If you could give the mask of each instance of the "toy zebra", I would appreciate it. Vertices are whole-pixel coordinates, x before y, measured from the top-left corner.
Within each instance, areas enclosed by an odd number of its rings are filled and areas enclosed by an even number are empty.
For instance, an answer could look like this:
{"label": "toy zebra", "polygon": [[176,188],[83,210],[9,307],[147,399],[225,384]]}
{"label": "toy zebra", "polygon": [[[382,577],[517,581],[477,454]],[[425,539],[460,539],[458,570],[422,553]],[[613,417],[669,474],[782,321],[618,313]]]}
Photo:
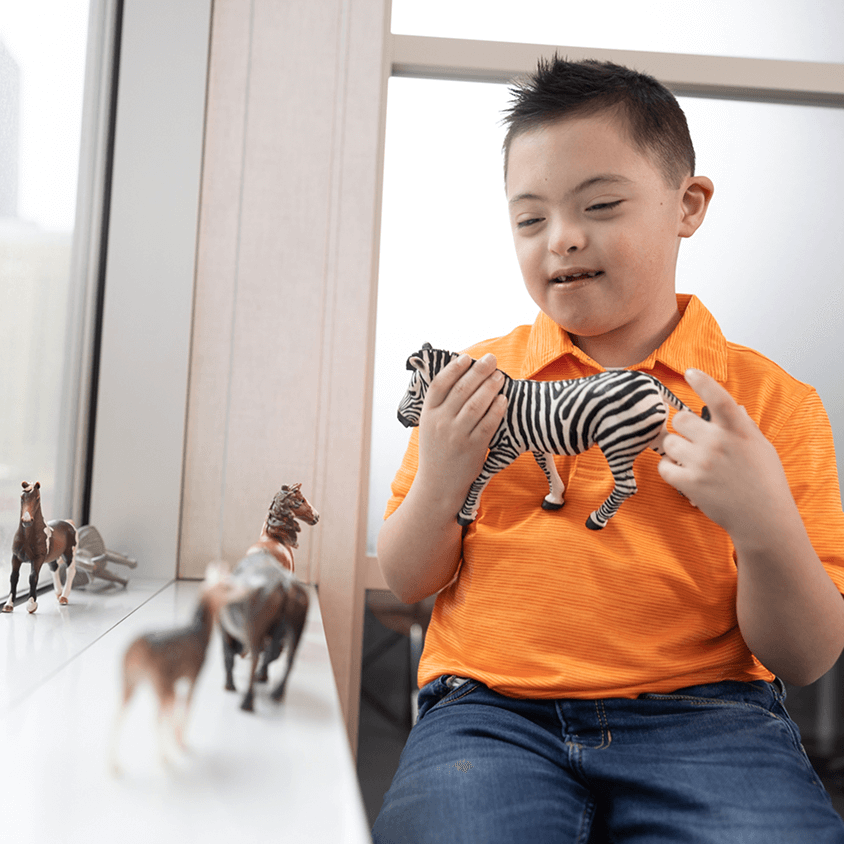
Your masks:
{"label": "toy zebra", "polygon": [[[670,405],[679,410],[689,408],[653,376],[638,371],[611,370],[582,378],[548,382],[511,379],[507,374],[500,392],[508,398],[507,412],[490,443],[488,455],[481,472],[472,485],[457,518],[461,526],[469,525],[476,517],[481,493],[494,475],[511,464],[522,453],[531,451],[549,483],[550,491],[541,504],[545,510],[558,510],[564,505],[564,486],[554,463],[553,454],[576,455],[597,444],[607,459],[615,482],[614,489],[598,510],[591,512],[585,524],[591,530],[601,530],[622,504],[637,491],[633,468],[634,460],[648,446],[662,454],[661,444],[665,434]],[[427,342],[420,351],[409,357],[406,368],[413,373],[408,389],[399,406],[398,418],[406,427],[418,425],[427,389],[435,375],[458,355],[452,352],[434,349]]]}

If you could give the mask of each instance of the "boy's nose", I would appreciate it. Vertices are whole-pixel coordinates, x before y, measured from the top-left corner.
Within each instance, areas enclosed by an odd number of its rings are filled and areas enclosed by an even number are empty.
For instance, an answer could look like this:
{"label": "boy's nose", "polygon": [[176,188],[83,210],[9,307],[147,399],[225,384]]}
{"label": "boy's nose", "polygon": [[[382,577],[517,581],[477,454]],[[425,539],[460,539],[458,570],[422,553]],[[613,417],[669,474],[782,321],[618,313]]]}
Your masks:
{"label": "boy's nose", "polygon": [[581,228],[577,226],[560,224],[552,230],[549,240],[549,250],[554,253],[560,256],[570,255],[584,248],[586,239],[585,234]]}

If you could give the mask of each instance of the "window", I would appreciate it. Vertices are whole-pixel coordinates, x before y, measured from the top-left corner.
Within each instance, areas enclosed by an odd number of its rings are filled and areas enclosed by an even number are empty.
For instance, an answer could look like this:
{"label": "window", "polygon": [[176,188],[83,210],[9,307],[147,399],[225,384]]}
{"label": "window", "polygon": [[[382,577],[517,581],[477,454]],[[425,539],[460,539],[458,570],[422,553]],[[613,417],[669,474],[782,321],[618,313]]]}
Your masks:
{"label": "window", "polygon": [[844,61],[844,5],[838,0],[814,0],[810,3],[785,0],[700,0],[694,3],[679,3],[674,0],[650,0],[642,5],[619,0],[606,0],[600,4],[584,4],[554,0],[525,0],[516,6],[505,0],[447,0],[392,0],[392,32],[411,35],[561,45],[581,47],[839,63]]}
{"label": "window", "polygon": [[[373,555],[390,483],[407,441],[407,433],[395,420],[395,411],[409,379],[403,361],[425,341],[454,350],[533,321],[537,309],[523,290],[507,222],[499,150],[503,132],[496,121],[508,98],[505,85],[432,78],[391,78],[389,87],[383,199],[367,552]],[[844,442],[844,395],[836,375],[844,365],[840,342],[844,301],[842,272],[836,251],[838,220],[829,210],[844,188],[841,148],[844,126],[843,108],[680,96],[698,153],[698,172],[714,178],[716,194],[704,227],[681,247],[677,291],[697,294],[719,321],[729,339],[754,347],[820,390],[839,442]],[[393,27],[405,33],[457,37],[513,37],[513,28],[491,31],[500,4],[484,4],[485,14],[468,15],[465,30],[455,28],[472,3],[449,4],[454,14],[440,14],[437,24],[420,24],[422,12],[434,14],[441,4],[415,4],[394,0]],[[842,61],[840,37],[825,38],[843,20],[844,6],[829,4],[827,19],[809,16],[778,48],[766,52],[810,58],[799,44],[818,36],[814,60]],[[635,35],[612,43],[612,28],[592,41],[606,47],[658,49]],[[738,51],[733,43],[688,45],[712,53]],[[542,34],[516,33],[525,39],[552,40],[552,14]],[[456,60],[430,76],[462,75]],[[542,16],[521,14],[520,21],[536,21]],[[844,467],[844,446],[839,445],[840,472]],[[486,44],[486,54],[495,56],[496,45]],[[594,12],[583,10],[583,27]],[[684,70],[682,55],[673,64]],[[844,104],[841,90],[835,104]]]}
{"label": "window", "polygon": [[21,481],[40,481],[45,518],[79,517],[79,497],[74,495],[74,444],[81,382],[77,351],[80,341],[79,305],[86,295],[86,239],[90,233],[85,223],[89,209],[77,210],[80,153],[86,166],[94,151],[80,148],[90,20],[100,22],[105,2],[90,0],[32,0],[24,4],[5,0],[0,7],[0,284],[3,304],[0,313],[0,382],[4,396],[0,423],[0,594],[5,594],[9,573],[9,551],[18,522]]}

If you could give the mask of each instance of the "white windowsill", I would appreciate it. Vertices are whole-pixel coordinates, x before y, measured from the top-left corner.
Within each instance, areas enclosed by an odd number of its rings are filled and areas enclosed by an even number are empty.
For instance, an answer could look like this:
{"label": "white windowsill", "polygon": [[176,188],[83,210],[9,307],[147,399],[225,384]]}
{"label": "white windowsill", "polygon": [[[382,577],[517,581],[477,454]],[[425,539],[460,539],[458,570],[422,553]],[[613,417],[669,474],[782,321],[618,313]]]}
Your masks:
{"label": "white windowsill", "polygon": [[[43,595],[36,615],[28,615],[23,605],[0,617],[0,739],[4,757],[3,802],[15,812],[4,812],[3,839],[138,842],[265,840],[323,842],[366,842],[370,839],[327,650],[317,596],[311,589],[311,608],[284,702],[276,707],[260,686],[254,715],[240,711],[246,661],[237,660],[235,679],[241,694],[224,692],[221,641],[215,631],[195,693],[186,735],[190,752],[166,770],[159,761],[156,725],[156,701],[148,686],[138,691],[123,722],[118,746],[123,775],[115,779],[108,766],[111,737],[120,694],[120,663],[126,647],[138,634],[185,624],[194,611],[199,583],[145,580],[132,578],[125,592],[72,592],[70,606],[60,608],[51,593]],[[270,687],[283,667],[285,656],[271,667]]]}

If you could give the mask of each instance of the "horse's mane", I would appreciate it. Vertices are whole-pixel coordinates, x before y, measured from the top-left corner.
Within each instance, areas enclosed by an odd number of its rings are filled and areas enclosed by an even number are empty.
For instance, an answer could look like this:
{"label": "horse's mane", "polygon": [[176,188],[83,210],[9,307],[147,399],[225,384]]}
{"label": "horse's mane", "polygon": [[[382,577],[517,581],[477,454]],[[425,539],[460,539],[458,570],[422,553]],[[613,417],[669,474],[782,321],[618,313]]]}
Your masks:
{"label": "horse's mane", "polygon": [[300,532],[301,528],[293,513],[290,500],[298,491],[298,487],[290,488],[283,486],[275,496],[270,506],[266,522],[266,532],[270,537],[297,548],[296,534]]}

